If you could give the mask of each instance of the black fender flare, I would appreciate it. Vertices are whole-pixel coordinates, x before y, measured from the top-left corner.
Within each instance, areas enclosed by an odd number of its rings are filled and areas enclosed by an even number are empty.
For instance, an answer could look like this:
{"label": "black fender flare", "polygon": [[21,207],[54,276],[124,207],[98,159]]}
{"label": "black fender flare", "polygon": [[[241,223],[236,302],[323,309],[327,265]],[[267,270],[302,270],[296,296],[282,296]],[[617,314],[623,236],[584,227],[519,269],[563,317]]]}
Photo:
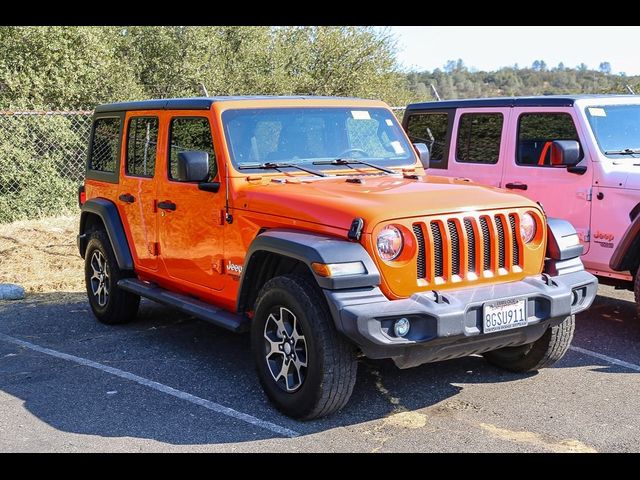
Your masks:
{"label": "black fender flare", "polygon": [[86,251],[88,240],[85,229],[87,218],[91,215],[96,215],[101,219],[114,252],[119,268],[126,271],[133,271],[134,267],[133,260],[122,222],[116,206],[113,202],[103,198],[94,198],[87,201],[82,205],[81,210],[78,244],[80,254],[83,258]]}
{"label": "black fender flare", "polygon": [[637,215],[628,227],[620,240],[611,257],[609,263],[610,268],[615,271],[630,271],[638,266],[638,259],[640,255],[640,215]]}
{"label": "black fender flare", "polygon": [[[238,292],[237,308],[239,312],[253,287],[252,282],[253,276],[258,267],[256,257],[258,252],[267,252],[274,253],[300,261],[308,267],[320,288],[332,290],[352,288],[378,286],[380,282],[380,274],[374,262],[369,254],[361,244],[322,234],[286,229],[271,229],[260,234],[253,240],[246,254]],[[336,277],[323,277],[316,274],[311,267],[311,263],[322,263],[326,264],[362,261],[367,273]]]}

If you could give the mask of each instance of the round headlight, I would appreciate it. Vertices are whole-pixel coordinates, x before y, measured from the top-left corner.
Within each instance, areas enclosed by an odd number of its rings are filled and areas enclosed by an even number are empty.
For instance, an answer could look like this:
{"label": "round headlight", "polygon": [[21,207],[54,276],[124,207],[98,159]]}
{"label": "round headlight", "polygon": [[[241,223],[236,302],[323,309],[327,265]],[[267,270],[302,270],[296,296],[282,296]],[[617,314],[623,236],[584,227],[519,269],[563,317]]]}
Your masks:
{"label": "round headlight", "polygon": [[391,261],[398,257],[402,250],[404,241],[400,230],[394,226],[390,225],[383,228],[378,235],[376,243],[378,252],[381,258],[386,261]]}
{"label": "round headlight", "polygon": [[528,243],[532,241],[536,234],[537,227],[536,226],[536,221],[530,213],[524,213],[520,219],[520,231],[521,237],[524,243]]}

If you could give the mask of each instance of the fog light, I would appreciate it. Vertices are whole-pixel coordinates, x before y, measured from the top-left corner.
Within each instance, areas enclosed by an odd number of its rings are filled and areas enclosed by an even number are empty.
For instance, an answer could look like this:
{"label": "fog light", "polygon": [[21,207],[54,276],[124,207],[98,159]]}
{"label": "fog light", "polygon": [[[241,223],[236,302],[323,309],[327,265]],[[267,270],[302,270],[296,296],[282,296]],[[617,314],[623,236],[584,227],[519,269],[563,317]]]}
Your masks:
{"label": "fog light", "polygon": [[406,318],[399,318],[394,324],[394,331],[395,335],[399,337],[403,337],[408,334],[408,333],[410,329],[410,323],[408,319]]}

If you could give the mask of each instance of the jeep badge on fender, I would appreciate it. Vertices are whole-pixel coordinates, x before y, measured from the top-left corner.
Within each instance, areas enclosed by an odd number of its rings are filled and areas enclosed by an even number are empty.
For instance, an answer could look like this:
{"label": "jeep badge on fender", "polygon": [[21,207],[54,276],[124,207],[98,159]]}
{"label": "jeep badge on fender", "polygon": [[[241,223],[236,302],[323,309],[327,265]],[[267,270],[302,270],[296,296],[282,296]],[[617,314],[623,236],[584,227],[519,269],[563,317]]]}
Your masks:
{"label": "jeep badge on fender", "polygon": [[331,414],[346,405],[355,386],[358,355],[391,359],[401,368],[479,353],[495,365],[516,372],[530,372],[553,364],[565,354],[572,339],[575,314],[591,306],[598,281],[582,268],[580,243],[573,227],[566,221],[548,218],[538,204],[519,195],[431,174],[428,149],[423,144],[412,145],[388,106],[380,101],[330,97],[262,97],[258,96],[151,100],[97,106],[93,119],[78,240],[79,251],[85,260],[86,289],[92,311],[101,322],[118,325],[135,319],[141,297],[146,297],[235,332],[250,331],[253,358],[263,390],[276,407],[294,418],[311,419]]}

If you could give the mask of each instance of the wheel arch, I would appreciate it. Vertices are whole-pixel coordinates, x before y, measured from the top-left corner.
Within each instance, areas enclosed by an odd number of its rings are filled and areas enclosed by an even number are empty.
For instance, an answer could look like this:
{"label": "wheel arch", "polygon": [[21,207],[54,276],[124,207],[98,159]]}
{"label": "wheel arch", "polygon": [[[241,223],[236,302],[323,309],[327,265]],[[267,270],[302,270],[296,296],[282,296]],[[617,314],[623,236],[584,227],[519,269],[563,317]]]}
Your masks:
{"label": "wheel arch", "polygon": [[609,265],[612,270],[617,271],[629,271],[634,275],[640,263],[640,215],[637,215],[628,227],[620,240],[610,259]]}
{"label": "wheel arch", "polygon": [[[252,243],[246,255],[240,283],[237,305],[237,311],[242,314],[251,309],[259,291],[268,280],[280,274],[289,273],[303,273],[313,279],[320,288],[333,290],[338,289],[377,286],[380,282],[380,274],[372,259],[362,245],[335,237],[314,233],[283,229],[272,229],[259,234]],[[316,274],[311,267],[311,263],[340,263],[360,261],[365,265],[366,273],[341,277],[323,277]]]}
{"label": "wheel arch", "polygon": [[119,268],[124,271],[133,271],[134,267],[133,260],[122,222],[115,204],[109,200],[102,198],[95,198],[87,201],[83,204],[81,211],[78,241],[78,247],[80,255],[84,258],[88,242],[88,235],[91,231],[102,227],[106,232],[112,247]]}

